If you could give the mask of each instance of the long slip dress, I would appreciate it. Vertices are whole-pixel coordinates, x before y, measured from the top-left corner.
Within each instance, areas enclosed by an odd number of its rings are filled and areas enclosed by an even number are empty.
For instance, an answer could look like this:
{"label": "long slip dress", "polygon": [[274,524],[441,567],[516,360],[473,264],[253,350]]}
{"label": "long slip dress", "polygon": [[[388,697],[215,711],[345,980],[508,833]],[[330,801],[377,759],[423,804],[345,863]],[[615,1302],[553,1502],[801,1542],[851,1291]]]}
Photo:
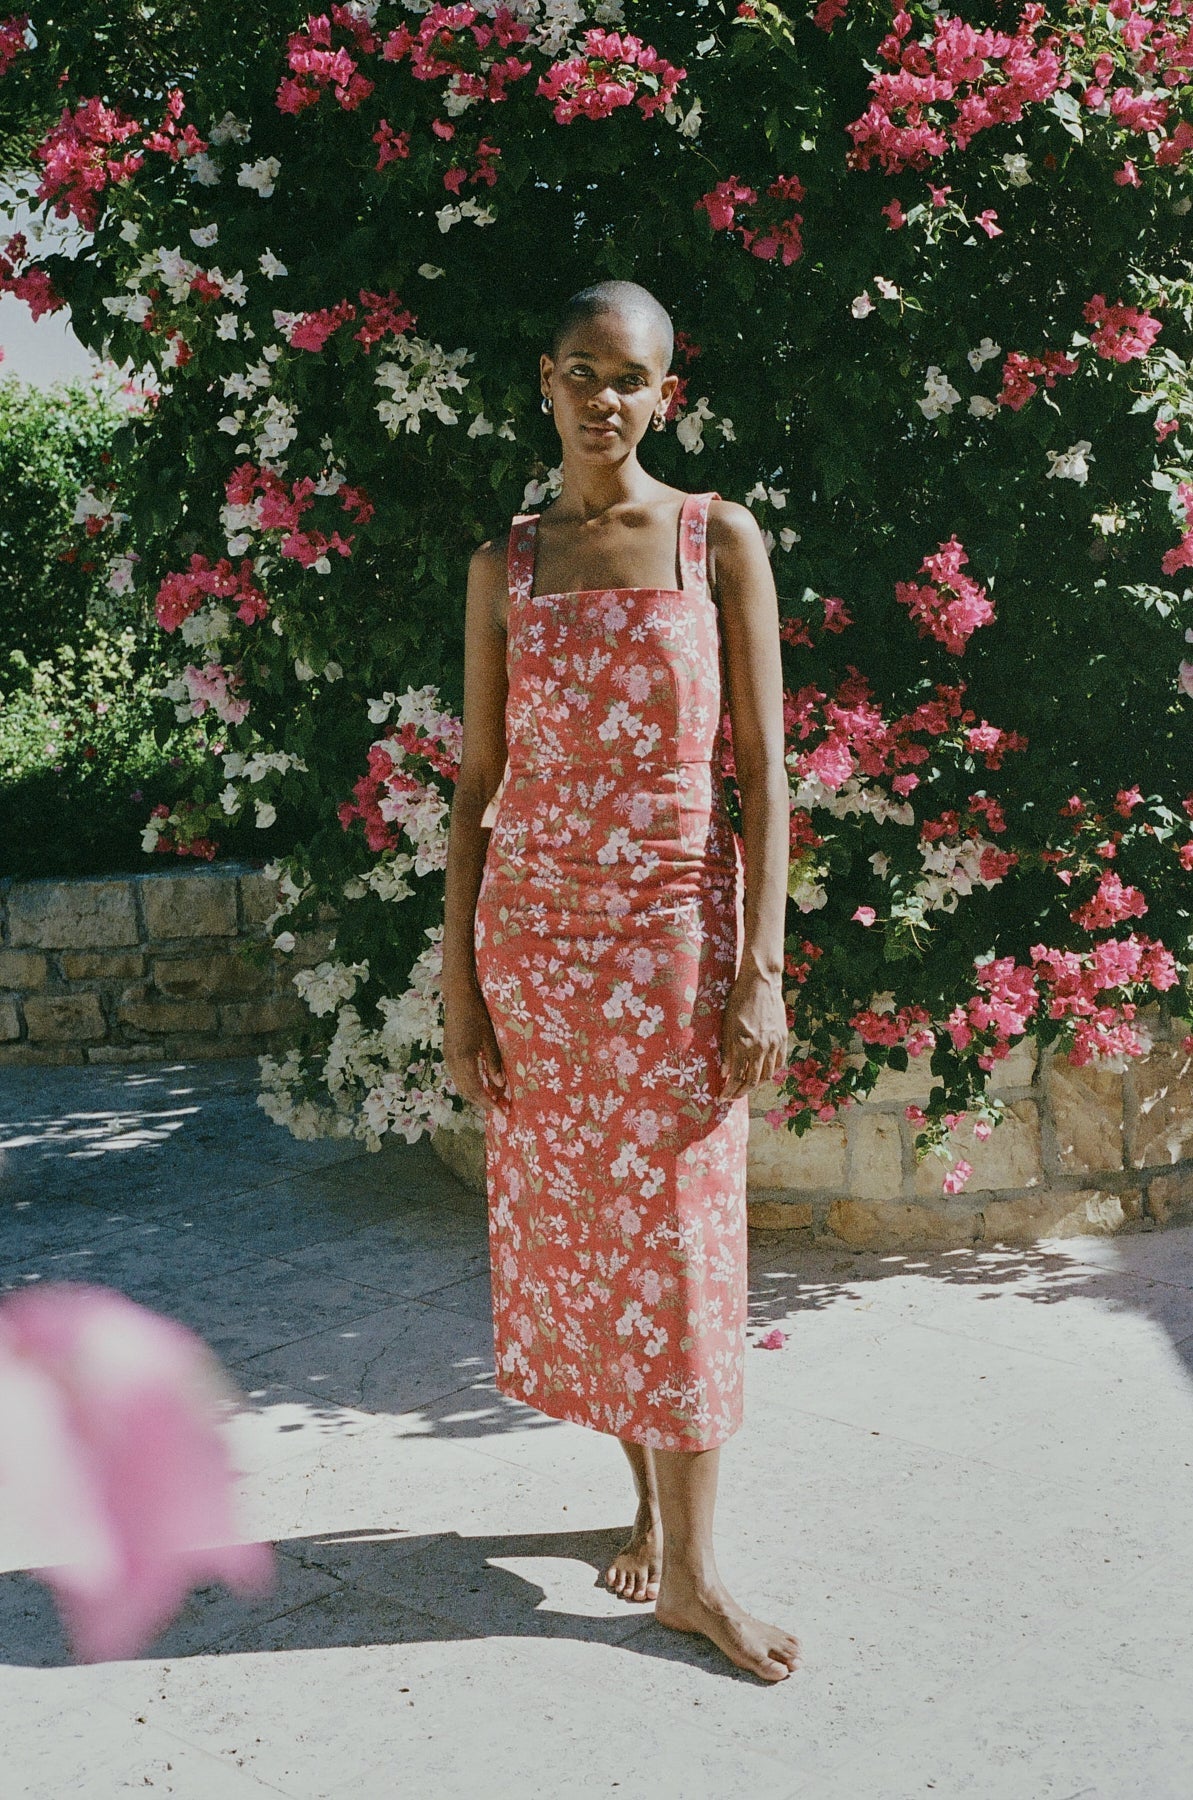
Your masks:
{"label": "long slip dress", "polygon": [[681,588],[622,588],[533,594],[537,514],[517,514],[510,529],[505,776],[482,822],[491,826],[475,915],[475,967],[507,1075],[505,1098],[486,1112],[485,1146],[497,1390],[545,1412],[652,1448],[700,1450],[722,1444],[742,1423],[747,1278],[745,1201],[748,1098],[719,1099],[722,1014],[740,962],[744,896],[742,858],[721,785],[724,656],[705,554],[712,493],[686,495],[679,520]]}

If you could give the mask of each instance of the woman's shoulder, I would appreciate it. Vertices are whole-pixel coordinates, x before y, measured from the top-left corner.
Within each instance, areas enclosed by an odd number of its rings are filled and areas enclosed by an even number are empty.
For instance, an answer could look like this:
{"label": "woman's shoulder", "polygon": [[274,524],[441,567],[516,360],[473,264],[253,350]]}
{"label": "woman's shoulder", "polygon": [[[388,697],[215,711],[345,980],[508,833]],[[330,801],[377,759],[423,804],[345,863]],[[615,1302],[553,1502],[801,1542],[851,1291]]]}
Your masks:
{"label": "woman's shoulder", "polygon": [[508,542],[505,534],[485,540],[474,548],[470,561],[470,569],[483,585],[496,590],[502,588],[505,583],[508,560]]}
{"label": "woman's shoulder", "polygon": [[727,546],[759,536],[760,530],[757,520],[749,507],[736,501],[723,499],[718,495],[711,498],[707,513],[707,526],[709,542]]}

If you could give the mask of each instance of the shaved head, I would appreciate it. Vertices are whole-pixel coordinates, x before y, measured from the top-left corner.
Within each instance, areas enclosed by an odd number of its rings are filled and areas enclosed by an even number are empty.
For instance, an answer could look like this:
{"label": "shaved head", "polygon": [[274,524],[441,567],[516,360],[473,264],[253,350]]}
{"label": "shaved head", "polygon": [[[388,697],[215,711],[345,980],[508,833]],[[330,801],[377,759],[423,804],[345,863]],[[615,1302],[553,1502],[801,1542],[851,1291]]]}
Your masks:
{"label": "shaved head", "polygon": [[669,314],[648,289],[632,281],[608,280],[591,285],[570,297],[552,334],[550,353],[552,361],[558,361],[562,344],[575,328],[594,318],[612,313],[642,324],[647,328],[660,360],[660,374],[669,373],[674,347],[674,332]]}

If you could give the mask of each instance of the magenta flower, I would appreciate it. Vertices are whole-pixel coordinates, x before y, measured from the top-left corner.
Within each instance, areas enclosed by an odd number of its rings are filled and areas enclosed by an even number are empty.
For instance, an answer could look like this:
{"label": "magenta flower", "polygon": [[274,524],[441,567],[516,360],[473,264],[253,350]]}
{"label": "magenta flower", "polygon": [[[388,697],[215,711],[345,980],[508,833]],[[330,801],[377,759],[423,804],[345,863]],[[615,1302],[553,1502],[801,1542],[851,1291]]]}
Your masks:
{"label": "magenta flower", "polygon": [[273,1552],[268,1544],[238,1542],[233,1515],[233,1473],[219,1424],[233,1395],[212,1352],[193,1332],[103,1287],[63,1282],[23,1291],[0,1302],[0,1482],[11,1510],[54,1560],[35,1572],[53,1591],[74,1656],[87,1662],[135,1655],[172,1620],[192,1587],[220,1579],[241,1593],[265,1592],[273,1580]]}
{"label": "magenta flower", "polygon": [[786,1342],[786,1335],[783,1331],[776,1327],[762,1337],[757,1340],[757,1347],[768,1350],[777,1350],[783,1348]]}

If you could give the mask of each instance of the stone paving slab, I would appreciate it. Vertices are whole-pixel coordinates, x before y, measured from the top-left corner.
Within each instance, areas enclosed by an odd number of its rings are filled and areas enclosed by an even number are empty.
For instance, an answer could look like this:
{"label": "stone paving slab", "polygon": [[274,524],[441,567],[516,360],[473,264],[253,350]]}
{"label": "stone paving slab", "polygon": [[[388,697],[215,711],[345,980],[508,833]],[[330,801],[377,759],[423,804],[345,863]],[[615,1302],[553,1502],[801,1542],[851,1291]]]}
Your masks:
{"label": "stone paving slab", "polygon": [[246,1398],[228,1431],[241,1475],[242,1529],[278,1545],[278,1585],[253,1603],[207,1588],[140,1659],[72,1668],[46,1591],[29,1575],[39,1548],[1,1525],[0,1672],[5,1800],[105,1800],[137,1789],[194,1800],[605,1796],[628,1800],[1189,1800],[1193,1790],[1193,1559],[1188,1552],[1193,1436],[1193,1229],[931,1255],[810,1253],[779,1232],[751,1237],[751,1338],[780,1326],[782,1350],[748,1350],[746,1425],[722,1456],[718,1557],[735,1593],[801,1636],[803,1665],[775,1689],[736,1672],[703,1640],[678,1636],[601,1589],[598,1574],[633,1513],[628,1474],[615,1444],[503,1398],[493,1387],[485,1209],[421,1143],[370,1156],[353,1143],[296,1144],[256,1107],[254,1061],[160,1067],[0,1070],[0,1288],[65,1277],[103,1281],[192,1325],[220,1351]]}

